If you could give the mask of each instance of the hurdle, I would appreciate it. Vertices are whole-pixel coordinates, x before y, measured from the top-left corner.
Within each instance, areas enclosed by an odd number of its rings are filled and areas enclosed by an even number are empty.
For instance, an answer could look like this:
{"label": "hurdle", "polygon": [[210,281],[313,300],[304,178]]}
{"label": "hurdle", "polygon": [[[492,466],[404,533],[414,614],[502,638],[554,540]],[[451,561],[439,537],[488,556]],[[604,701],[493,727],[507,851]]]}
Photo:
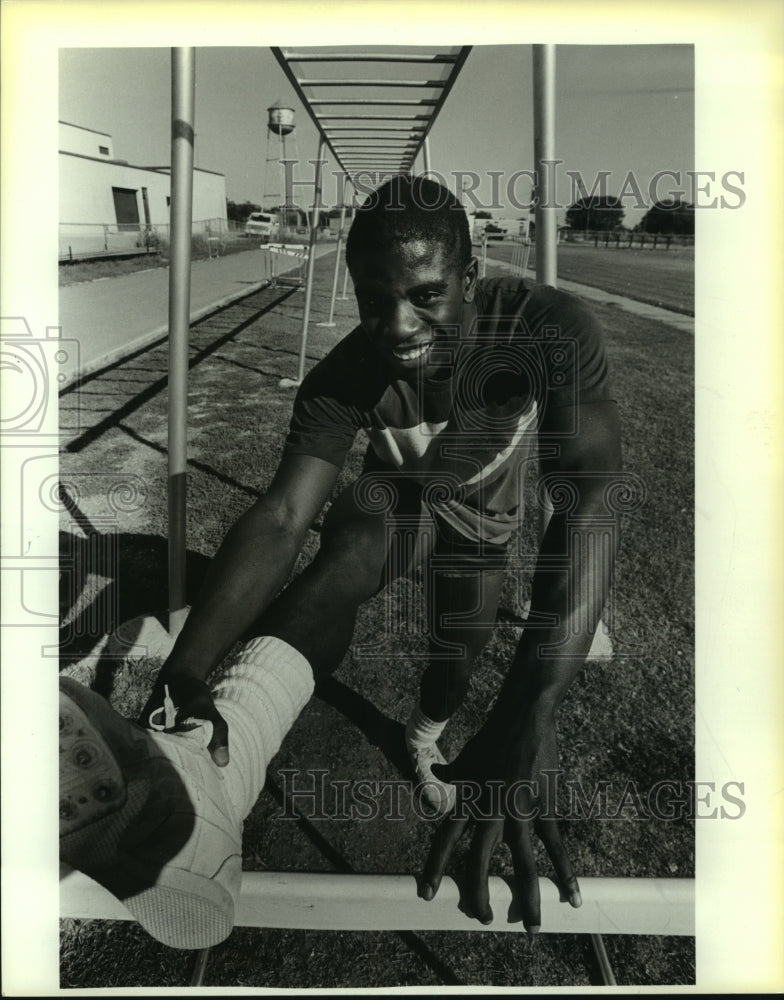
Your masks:
{"label": "hurdle", "polygon": [[[307,263],[309,258],[309,248],[307,244],[297,244],[267,243],[260,246],[264,263],[264,278],[273,287],[283,286],[287,287],[302,288],[306,279],[305,275]],[[293,258],[296,263],[292,271],[279,271],[277,261],[279,257],[286,258]]]}
{"label": "hurdle", "polygon": [[[461,911],[459,886],[451,877],[445,877],[435,898],[427,902],[417,897],[417,879],[412,875],[244,871],[236,918],[236,927],[322,931],[452,931],[525,933],[515,908],[510,881],[497,875],[489,878],[490,901],[496,918],[491,924],[482,924]],[[550,879],[539,877],[543,933],[678,936],[694,936],[695,930],[694,880],[685,878],[628,878],[592,877],[579,879],[583,905],[576,909],[559,900],[558,888]],[[63,917],[78,919],[135,920],[126,907],[106,889],[82,873],[67,868],[60,875],[60,910]]]}

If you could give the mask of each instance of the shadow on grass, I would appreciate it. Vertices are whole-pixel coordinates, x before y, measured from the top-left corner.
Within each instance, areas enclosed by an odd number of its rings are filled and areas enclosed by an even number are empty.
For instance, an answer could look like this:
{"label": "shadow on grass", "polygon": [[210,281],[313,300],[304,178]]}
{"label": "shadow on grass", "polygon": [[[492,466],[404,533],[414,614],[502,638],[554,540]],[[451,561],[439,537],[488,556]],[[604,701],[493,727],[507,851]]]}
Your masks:
{"label": "shadow on grass", "polygon": [[[285,806],[287,812],[297,816],[297,824],[308,838],[333,867],[335,871],[346,874],[353,874],[357,871],[350,863],[317,828],[307,817],[302,814],[276,781],[268,773],[265,787],[280,808]],[[425,942],[420,935],[414,932],[401,930],[393,933],[435,973],[443,985],[464,985],[450,966],[440,958]],[[352,695],[355,694],[339,682],[334,682]],[[359,701],[369,705],[366,701],[356,694]],[[338,707],[334,702],[324,697],[325,701]],[[322,698],[321,683],[317,694]]]}
{"label": "shadow on grass", "polygon": [[[122,624],[142,616],[164,617],[168,606],[168,541],[161,536],[139,533],[120,533],[89,530],[84,536],[66,532],[60,532],[60,572],[59,591],[61,624],[59,638],[61,669],[88,656],[105,636],[110,635]],[[186,602],[191,605],[202,583],[210,558],[189,550],[186,554]],[[98,665],[95,688],[107,698],[111,692],[111,675],[120,662],[105,658]]]}
{"label": "shadow on grass", "polygon": [[370,744],[378,748],[400,773],[413,777],[413,771],[405,748],[404,737],[404,726],[386,715],[364,697],[334,677],[319,680],[315,692],[316,697],[340,712],[362,732]]}

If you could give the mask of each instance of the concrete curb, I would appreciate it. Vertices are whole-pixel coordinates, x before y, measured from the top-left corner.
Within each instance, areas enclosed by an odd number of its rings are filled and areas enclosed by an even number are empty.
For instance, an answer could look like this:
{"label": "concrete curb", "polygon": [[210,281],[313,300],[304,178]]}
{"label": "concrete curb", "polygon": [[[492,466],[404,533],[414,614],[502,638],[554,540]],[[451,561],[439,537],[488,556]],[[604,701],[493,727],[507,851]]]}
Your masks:
{"label": "concrete curb", "polygon": [[[695,318],[689,315],[605,291],[597,287],[558,278],[558,288],[603,304],[615,306],[625,311],[666,324],[687,333],[694,334]],[[507,262],[493,260],[488,257],[486,263],[488,268],[492,267],[511,273],[513,269]],[[534,274],[524,274],[525,280],[534,280]]]}
{"label": "concrete curb", "polygon": [[[78,384],[90,376],[123,360],[129,356],[147,349],[168,337],[169,326],[168,321],[133,340],[86,363],[76,372],[66,376],[65,381],[60,384],[58,391],[62,392]],[[217,311],[230,305],[271,285],[271,279],[267,278],[261,281],[250,283],[241,289],[224,296],[190,313],[189,323],[193,324]],[[316,248],[315,260],[319,259],[335,251],[333,244],[322,244]],[[282,277],[290,270],[294,270],[297,264],[293,262],[290,266],[281,270],[277,277]]]}
{"label": "concrete curb", "polygon": [[[79,383],[90,376],[123,360],[129,356],[149,348],[167,339],[169,330],[168,321],[153,330],[120,347],[101,356],[87,363],[69,377],[60,387],[60,392]],[[269,278],[263,281],[252,284],[190,313],[189,322],[192,324],[270,285]]]}

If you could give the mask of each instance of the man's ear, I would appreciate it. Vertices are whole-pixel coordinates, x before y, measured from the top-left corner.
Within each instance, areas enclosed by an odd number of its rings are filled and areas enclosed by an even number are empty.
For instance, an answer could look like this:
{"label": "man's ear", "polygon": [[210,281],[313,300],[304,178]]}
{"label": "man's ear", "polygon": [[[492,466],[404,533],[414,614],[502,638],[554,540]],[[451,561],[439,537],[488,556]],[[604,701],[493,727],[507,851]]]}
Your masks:
{"label": "man's ear", "polygon": [[465,303],[472,303],[475,295],[478,278],[479,261],[476,257],[472,256],[465,270],[463,280],[463,299]]}

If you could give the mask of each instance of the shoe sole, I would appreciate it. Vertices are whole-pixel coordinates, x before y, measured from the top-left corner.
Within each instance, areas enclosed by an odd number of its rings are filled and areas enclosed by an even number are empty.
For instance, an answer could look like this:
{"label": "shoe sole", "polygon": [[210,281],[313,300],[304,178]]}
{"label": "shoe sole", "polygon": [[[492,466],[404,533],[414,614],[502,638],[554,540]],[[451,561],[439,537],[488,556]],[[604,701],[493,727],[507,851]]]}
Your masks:
{"label": "shoe sole", "polygon": [[[172,801],[182,802],[187,793],[173,765],[167,761],[145,730],[118,715],[101,696],[68,678],[60,678],[60,858],[99,882],[120,899],[144,929],[159,941],[174,948],[201,949],[220,943],[230,934],[234,923],[234,899],[221,880],[238,888],[241,880],[241,857],[232,854],[217,873],[210,877],[128,853],[136,836],[133,825],[154,832],[160,816],[154,817],[149,792],[152,781],[164,783],[172,789]],[[186,842],[194,826],[182,824],[181,841]]]}

